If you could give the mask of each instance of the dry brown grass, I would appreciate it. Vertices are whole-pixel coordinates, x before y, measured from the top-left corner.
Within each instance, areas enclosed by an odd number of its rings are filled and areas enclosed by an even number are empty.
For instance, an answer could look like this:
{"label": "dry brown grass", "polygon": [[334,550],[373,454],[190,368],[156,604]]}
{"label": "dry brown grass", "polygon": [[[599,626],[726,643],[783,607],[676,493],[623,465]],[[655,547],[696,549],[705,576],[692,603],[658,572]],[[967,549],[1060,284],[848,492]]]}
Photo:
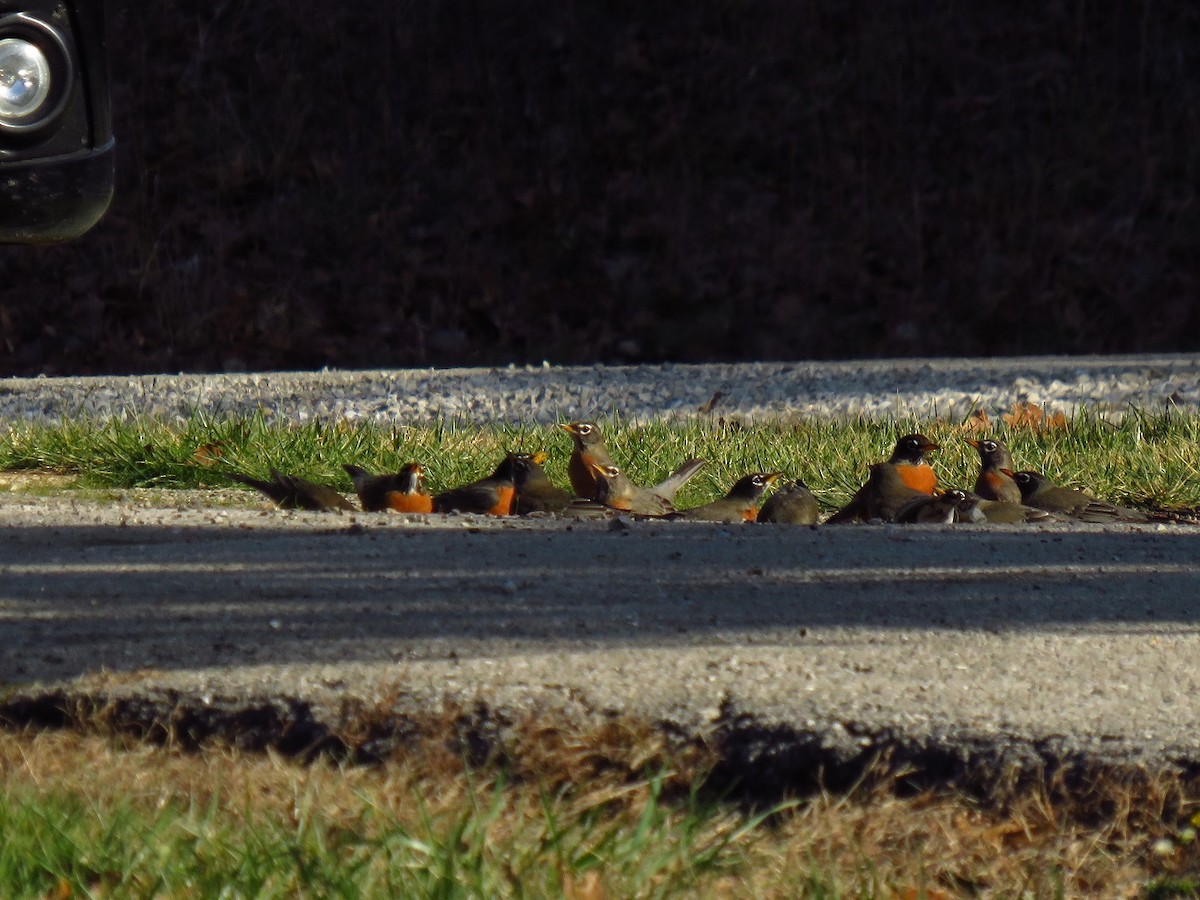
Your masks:
{"label": "dry brown grass", "polygon": [[[878,773],[848,792],[811,795],[736,839],[735,848],[744,861],[733,873],[714,873],[702,887],[707,896],[783,897],[834,886],[843,895],[891,897],[1036,896],[1135,897],[1152,876],[1200,871],[1197,847],[1176,842],[1168,854],[1154,842],[1173,837],[1198,804],[1189,780],[1166,774],[1096,772],[1086,785],[1053,782],[1027,787],[998,804],[949,787],[907,795],[896,787],[904,781]],[[454,816],[473,804],[486,808],[495,798],[501,765],[468,766],[446,741],[423,740],[382,765],[340,766],[324,761],[303,765],[274,754],[245,754],[216,746],[195,754],[114,737],[68,731],[0,733],[0,790],[21,794],[81,793],[99,804],[120,798],[150,812],[170,804],[219,805],[228,821],[293,820],[319,814],[328,828],[363,829],[365,808],[384,815],[371,819],[418,825],[420,816]],[[488,838],[500,844],[519,839],[543,817],[547,793],[559,797],[559,816],[574,817],[598,811],[632,827],[655,796],[649,781],[634,774],[639,766],[660,764],[670,753],[646,725],[617,723],[580,732],[531,725],[516,730],[508,759],[516,778],[504,778],[503,807]],[[594,875],[562,878],[564,896],[608,897],[604,868]],[[732,804],[716,804],[705,827],[711,835],[733,831],[745,813]],[[706,762],[694,752],[673,770],[678,786],[701,773]]]}

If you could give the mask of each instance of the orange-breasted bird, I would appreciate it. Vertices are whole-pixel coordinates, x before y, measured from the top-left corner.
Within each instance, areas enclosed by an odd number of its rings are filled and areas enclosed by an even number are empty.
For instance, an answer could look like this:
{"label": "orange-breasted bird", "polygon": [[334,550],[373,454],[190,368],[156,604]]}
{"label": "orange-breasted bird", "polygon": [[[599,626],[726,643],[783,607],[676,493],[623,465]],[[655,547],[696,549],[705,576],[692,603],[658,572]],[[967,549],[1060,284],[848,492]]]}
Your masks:
{"label": "orange-breasted bird", "polygon": [[[927,495],[933,495],[937,488],[937,476],[925,458],[926,454],[939,449],[939,445],[919,433],[902,436],[897,442],[892,454],[886,462],[877,464],[891,467],[902,484],[912,490]],[[870,484],[870,479],[851,499],[849,503],[827,520],[825,524],[840,524],[866,521],[873,518],[868,507],[867,494]],[[877,483],[881,483],[883,478],[876,476]],[[893,479],[888,478],[887,483],[892,485]]]}
{"label": "orange-breasted bird", "polygon": [[[580,498],[595,498],[597,494],[597,480],[592,467],[596,465],[605,466],[615,465],[602,438],[599,426],[592,421],[574,421],[558,425],[573,438],[573,450],[567,466],[568,475],[572,488]],[[690,458],[658,484],[645,489],[631,482],[634,494],[643,492],[653,494],[673,504],[677,491],[705,464],[704,460]],[[646,500],[645,505],[653,505],[653,500]]]}
{"label": "orange-breasted bird", "polygon": [[342,466],[351,478],[364,510],[371,512],[390,510],[408,513],[428,513],[433,511],[433,499],[426,486],[424,470],[420,463],[411,462],[404,465],[399,472],[392,474],[375,475],[358,466],[347,464]]}
{"label": "orange-breasted bird", "polygon": [[675,513],[673,503],[650,491],[640,489],[627,478],[618,466],[611,464],[605,465],[594,463],[590,465],[594,474],[596,489],[595,500],[609,508],[636,515],[660,517]]}
{"label": "orange-breasted bird", "polygon": [[456,511],[503,516],[511,515],[516,491],[515,482],[518,459],[523,456],[528,458],[528,454],[508,453],[491,475],[479,480],[446,491],[433,496],[433,508],[435,512],[445,512]]}
{"label": "orange-breasted bird", "polygon": [[931,495],[921,490],[911,487],[904,479],[897,466],[889,462],[882,462],[871,465],[868,479],[862,490],[865,509],[865,521],[895,522],[904,517],[908,509],[914,505],[926,502]]}
{"label": "orange-breasted bird", "polygon": [[970,439],[966,442],[978,451],[980,458],[980,471],[975,482],[974,491],[979,497],[989,500],[1021,504],[1021,491],[1009,473],[1016,468],[1011,455],[1004,443],[994,439]]}
{"label": "orange-breasted bird", "polygon": [[767,489],[780,477],[781,473],[752,473],[742,477],[735,483],[724,497],[700,506],[678,511],[673,517],[694,520],[725,523],[754,522],[758,517],[758,502]]}

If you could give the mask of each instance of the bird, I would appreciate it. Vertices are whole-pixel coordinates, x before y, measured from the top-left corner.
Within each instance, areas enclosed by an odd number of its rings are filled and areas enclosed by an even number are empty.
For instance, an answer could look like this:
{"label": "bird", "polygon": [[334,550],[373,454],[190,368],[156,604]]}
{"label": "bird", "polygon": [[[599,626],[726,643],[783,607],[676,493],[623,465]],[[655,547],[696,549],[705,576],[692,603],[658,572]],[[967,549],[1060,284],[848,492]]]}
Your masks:
{"label": "bird", "polygon": [[509,452],[491,474],[484,478],[437,494],[433,498],[433,511],[441,513],[455,511],[505,516],[512,514],[516,489],[515,485],[516,471],[521,459],[528,459],[530,455]]}
{"label": "bird", "polygon": [[406,464],[395,474],[375,475],[356,465],[344,464],[343,468],[352,479],[364,511],[373,512],[388,510],[409,513],[428,513],[433,511],[433,499],[426,486],[424,470],[420,463],[411,462]]}
{"label": "bird", "polygon": [[297,476],[283,474],[272,467],[269,482],[238,473],[230,472],[224,474],[231,479],[254,488],[273,500],[279,508],[317,511],[355,511],[355,507],[341,494],[332,488],[306,480]]}
{"label": "bird", "polygon": [[994,501],[1002,501],[1021,504],[1021,491],[1008,473],[1016,468],[1011,455],[1004,443],[994,439],[970,439],[966,442],[978,451],[980,458],[980,471],[975,483],[974,491],[979,497]]}
{"label": "bird", "polygon": [[539,451],[530,455],[520,454],[516,460],[514,481],[516,492],[516,498],[514,504],[514,513],[520,515],[538,512],[559,512],[571,504],[573,498],[571,494],[552,483],[542,466],[549,456],[545,452]]}
{"label": "bird", "polygon": [[662,517],[676,512],[672,503],[664,498],[650,491],[640,489],[629,480],[618,466],[610,464],[589,463],[594,475],[596,486],[595,500],[612,509],[641,516]]}
{"label": "bird", "polygon": [[754,522],[758,517],[758,502],[762,495],[783,474],[778,472],[766,473],[759,472],[745,475],[736,482],[724,497],[703,505],[676,512],[672,517],[692,520],[727,523]]}
{"label": "bird", "polygon": [[1057,485],[1047,476],[1041,473],[1027,470],[1011,473],[1022,495],[1024,503],[1065,517],[1091,523],[1122,522],[1148,522],[1151,518],[1139,510],[1118,506],[1095,497],[1086,491]]}
{"label": "bird", "polygon": [[[901,482],[909,488],[926,495],[933,495],[937,489],[937,475],[925,459],[926,454],[941,447],[920,433],[902,436],[897,442],[892,454],[887,461],[875,465],[887,465],[894,469]],[[866,496],[869,480],[851,499],[849,503],[828,519],[825,524],[840,524],[866,521],[870,518]]]}
{"label": "bird", "polygon": [[984,498],[973,492],[957,489],[947,491],[923,509],[917,509],[915,521],[950,521],[944,518],[930,518],[936,511],[939,515],[948,505],[952,505],[954,514],[953,521],[978,524],[1016,524],[1052,521],[1055,517],[1049,512],[1013,502]]}
{"label": "bird", "polygon": [[898,467],[889,462],[880,462],[870,466],[868,479],[860,493],[864,494],[865,521],[895,522],[904,517],[908,509],[913,505],[927,501],[931,495],[921,490],[911,487],[904,479]]}
{"label": "bird", "polygon": [[817,523],[819,516],[818,502],[806,484],[799,478],[780,486],[764,503],[758,514],[758,521],[764,523],[778,523],[812,525]]}
{"label": "bird", "polygon": [[[572,488],[580,498],[595,498],[597,494],[597,479],[592,468],[593,464],[607,466],[616,464],[609,454],[597,423],[590,421],[573,421],[557,426],[572,436],[574,447],[567,466],[568,475]],[[677,492],[706,462],[700,459],[689,459],[659,483],[649,488],[633,485],[636,493],[643,492],[653,494],[673,504]]]}
{"label": "bird", "polygon": [[958,509],[959,503],[966,498],[966,492],[959,490],[950,490],[934,496],[925,496],[923,500],[916,500],[906,505],[899,515],[897,521],[903,523],[942,524],[951,524],[960,521]]}

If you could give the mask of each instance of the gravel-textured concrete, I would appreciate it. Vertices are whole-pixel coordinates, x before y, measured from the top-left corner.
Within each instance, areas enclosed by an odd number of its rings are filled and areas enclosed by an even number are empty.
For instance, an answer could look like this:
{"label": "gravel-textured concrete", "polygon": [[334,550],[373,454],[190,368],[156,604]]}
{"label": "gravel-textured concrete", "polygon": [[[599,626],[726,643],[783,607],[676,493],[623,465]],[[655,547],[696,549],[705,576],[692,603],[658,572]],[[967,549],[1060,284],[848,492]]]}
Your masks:
{"label": "gravel-textured concrete", "polygon": [[1155,412],[1167,405],[1200,409],[1200,356],[1050,357],[981,360],[933,359],[839,362],[595,367],[517,367],[482,369],[117,377],[69,379],[10,379],[0,387],[0,420],[51,420],[80,415],[138,415],[185,416],[198,409],[218,414],[261,411],[287,419],[332,418],[402,420],[456,417],[477,421],[514,420],[547,421],[616,412],[632,419],[693,415],[702,409],[721,415],[755,419],[789,417],[923,416],[962,417],[978,407],[995,414],[1023,400],[1071,413],[1080,406],[1115,413],[1132,407]]}
{"label": "gravel-textured concrete", "polygon": [[[810,763],[865,760],[882,747],[925,748],[943,757],[1057,764],[1064,762],[1200,762],[1200,675],[1200,529],[1171,525],[1018,528],[710,526],[690,523],[499,521],[469,517],[333,516],[262,509],[206,508],[204,495],[187,495],[169,507],[134,494],[116,504],[10,495],[0,500],[0,681],[8,687],[0,709],[10,717],[44,718],[51,704],[120,707],[127,718],[248,723],[247,709],[275,709],[267,727],[339,730],[350,700],[414,717],[450,702],[508,720],[541,708],[584,718],[624,713],[665,725],[676,735],[742,737],[741,750],[761,760],[796,750]],[[1169,375],[1182,403],[1197,361],[1184,360]],[[273,408],[286,415],[294,376],[287,376]],[[44,396],[68,397],[78,386],[45,381]],[[496,402],[506,415],[541,417],[533,408]],[[258,402],[265,402],[273,379],[260,377]],[[4,402],[32,395],[21,384]],[[62,413],[48,401],[37,415]]]}

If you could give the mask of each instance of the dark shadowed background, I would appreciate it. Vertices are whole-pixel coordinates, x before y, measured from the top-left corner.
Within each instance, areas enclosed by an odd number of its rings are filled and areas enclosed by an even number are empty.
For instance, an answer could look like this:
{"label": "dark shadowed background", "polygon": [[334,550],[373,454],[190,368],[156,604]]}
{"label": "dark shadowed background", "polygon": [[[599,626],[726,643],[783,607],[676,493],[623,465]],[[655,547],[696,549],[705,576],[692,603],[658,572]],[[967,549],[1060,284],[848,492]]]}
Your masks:
{"label": "dark shadowed background", "polygon": [[315,3],[304,0],[118,1],[112,7],[110,43],[119,152],[118,194],[106,221],[77,244],[51,248],[0,247],[0,373],[73,373],[552,362],[766,359],[1200,349],[1200,5],[1190,2],[1021,2],[542,0]]}

